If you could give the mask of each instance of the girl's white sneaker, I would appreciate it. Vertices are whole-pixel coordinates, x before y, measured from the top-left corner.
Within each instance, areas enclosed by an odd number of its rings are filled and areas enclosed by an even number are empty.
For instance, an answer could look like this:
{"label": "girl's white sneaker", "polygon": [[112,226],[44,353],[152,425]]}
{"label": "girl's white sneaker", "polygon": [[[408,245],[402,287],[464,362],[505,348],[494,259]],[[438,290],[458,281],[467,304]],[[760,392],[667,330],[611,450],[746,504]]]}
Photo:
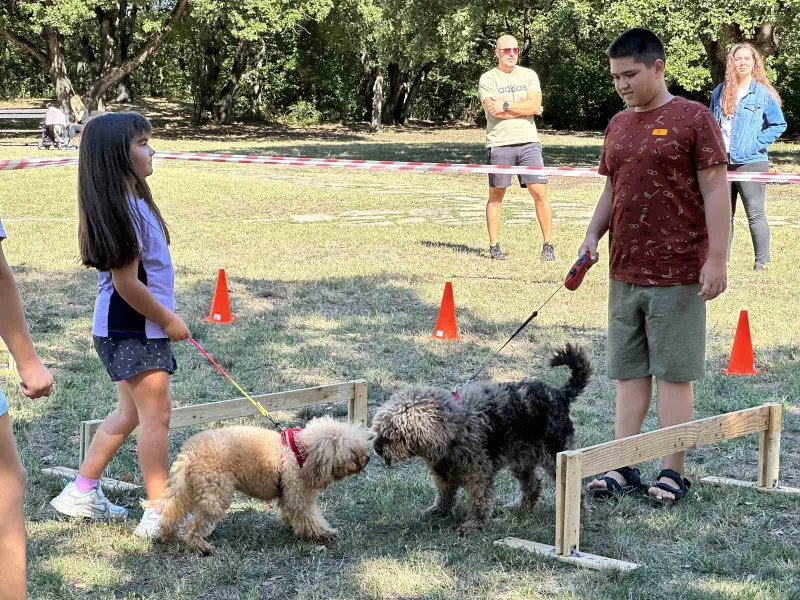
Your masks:
{"label": "girl's white sneaker", "polygon": [[123,507],[115,505],[106,498],[99,483],[96,487],[85,493],[79,492],[76,483],[72,481],[66,485],[60,494],[51,500],[50,504],[59,512],[67,516],[88,518],[94,520],[118,520],[127,518],[127,510]]}

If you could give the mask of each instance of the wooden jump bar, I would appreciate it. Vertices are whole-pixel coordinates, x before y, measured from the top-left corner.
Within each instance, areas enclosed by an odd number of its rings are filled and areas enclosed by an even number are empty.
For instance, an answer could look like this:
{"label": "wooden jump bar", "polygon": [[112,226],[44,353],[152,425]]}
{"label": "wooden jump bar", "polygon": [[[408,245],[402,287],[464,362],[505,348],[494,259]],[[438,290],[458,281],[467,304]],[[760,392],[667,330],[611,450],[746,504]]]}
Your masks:
{"label": "wooden jump bar", "polygon": [[[269,412],[295,409],[311,405],[341,402],[348,402],[348,421],[367,426],[367,384],[363,379],[338,384],[265,394],[252,397],[257,401]],[[245,397],[231,400],[174,408],[171,413],[169,429],[171,429],[223,420],[260,415],[260,410]],[[83,461],[92,439],[103,420],[98,419],[80,422],[80,438],[79,465]]]}
{"label": "wooden jump bar", "polygon": [[778,486],[782,406],[776,402],[756,407],[678,425],[576,450],[558,453],[556,457],[556,502],[555,547],[515,538],[506,538],[495,543],[555,557],[559,560],[594,569],[613,567],[627,570],[637,568],[636,564],[579,552],[581,508],[582,478],[673,454],[704,445],[756,433],[760,434],[757,481],[753,483],[736,480],[709,477],[701,481],[718,485],[734,485],[750,487],[767,492],[800,493],[799,489]]}
{"label": "wooden jump bar", "polygon": [[[574,451],[565,452],[567,456],[581,454],[581,478],[608,471],[621,466],[640,463],[708,444],[739,437],[750,434],[764,432],[770,428],[771,409],[778,404],[766,404],[761,406],[707,418],[596,445]],[[779,444],[779,432],[776,439]]]}

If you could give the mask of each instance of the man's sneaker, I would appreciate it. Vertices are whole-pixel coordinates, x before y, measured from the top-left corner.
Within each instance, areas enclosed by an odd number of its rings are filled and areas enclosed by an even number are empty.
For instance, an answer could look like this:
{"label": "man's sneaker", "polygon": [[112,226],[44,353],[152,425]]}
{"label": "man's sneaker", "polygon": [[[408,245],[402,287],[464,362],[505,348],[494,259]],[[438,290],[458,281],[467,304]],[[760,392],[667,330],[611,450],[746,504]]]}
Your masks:
{"label": "man's sneaker", "polygon": [[552,261],[556,260],[555,252],[554,247],[551,243],[547,242],[543,244],[541,256],[541,261],[543,262],[548,261]]}
{"label": "man's sneaker", "polygon": [[135,529],[134,534],[140,537],[152,539],[158,537],[160,530],[160,526],[162,517],[162,513],[158,512],[155,508],[144,508],[144,512],[141,520]]}
{"label": "man's sneaker", "polygon": [[88,518],[94,520],[125,519],[128,511],[123,507],[112,504],[105,496],[99,484],[94,488],[83,494],[79,492],[76,484],[74,481],[67,484],[59,495],[51,500],[50,504],[59,512],[67,516]]}
{"label": "man's sneaker", "polygon": [[754,267],[754,271],[767,271],[768,267],[766,263],[756,262],[755,261]]}
{"label": "man's sneaker", "polygon": [[496,260],[506,260],[507,255],[501,250],[499,242],[492,246],[490,244],[490,258]]}

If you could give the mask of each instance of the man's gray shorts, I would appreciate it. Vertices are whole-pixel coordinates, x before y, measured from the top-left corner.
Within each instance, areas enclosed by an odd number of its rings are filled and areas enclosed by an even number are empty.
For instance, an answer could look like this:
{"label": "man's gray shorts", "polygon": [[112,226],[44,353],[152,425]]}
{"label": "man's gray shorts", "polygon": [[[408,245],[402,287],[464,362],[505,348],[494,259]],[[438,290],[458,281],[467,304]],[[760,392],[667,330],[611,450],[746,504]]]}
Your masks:
{"label": "man's gray shorts", "polygon": [[[529,143],[487,148],[487,156],[488,164],[493,165],[528,166],[543,167],[542,146],[540,142]],[[489,173],[489,188],[506,188],[511,186],[512,174]],[[529,184],[547,184],[547,176],[527,174],[517,174],[521,188]]]}

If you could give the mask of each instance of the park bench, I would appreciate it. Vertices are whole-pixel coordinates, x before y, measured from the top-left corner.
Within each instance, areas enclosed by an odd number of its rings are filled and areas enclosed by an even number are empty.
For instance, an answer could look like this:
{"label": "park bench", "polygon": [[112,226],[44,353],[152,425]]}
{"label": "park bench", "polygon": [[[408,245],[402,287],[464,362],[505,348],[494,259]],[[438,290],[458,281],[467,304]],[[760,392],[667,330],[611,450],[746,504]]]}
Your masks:
{"label": "park bench", "polygon": [[40,122],[43,120],[47,111],[47,108],[12,108],[8,109],[0,109],[0,120],[36,120]]}

